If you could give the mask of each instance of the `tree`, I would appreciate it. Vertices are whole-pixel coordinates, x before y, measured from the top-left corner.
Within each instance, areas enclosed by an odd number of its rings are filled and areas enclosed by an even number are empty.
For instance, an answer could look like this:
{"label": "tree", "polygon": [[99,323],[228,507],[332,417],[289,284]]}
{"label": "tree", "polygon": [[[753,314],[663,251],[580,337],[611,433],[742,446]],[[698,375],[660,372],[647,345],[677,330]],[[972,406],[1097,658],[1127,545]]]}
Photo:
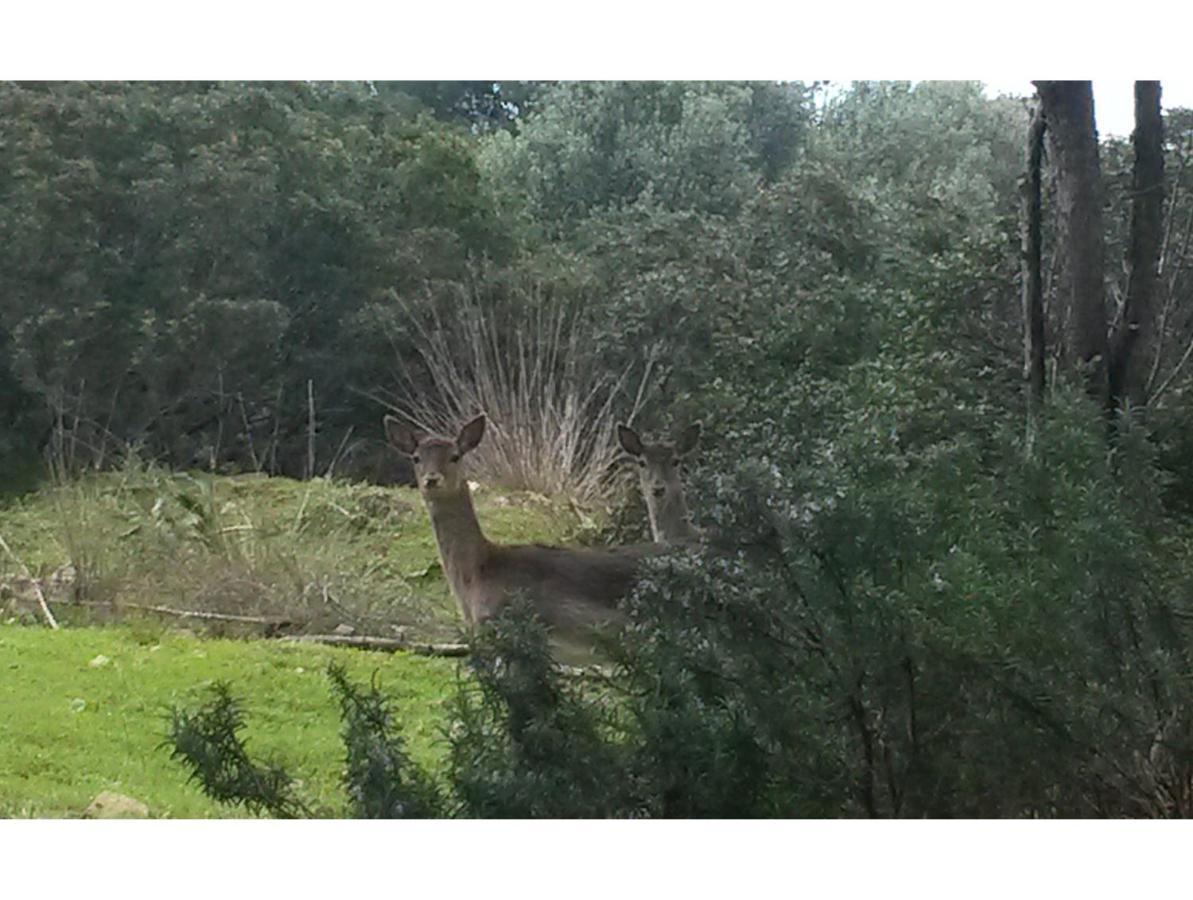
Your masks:
{"label": "tree", "polygon": [[1104,280],[1106,249],[1103,215],[1103,191],[1091,85],[1087,82],[1036,82],[1040,100],[1040,118],[1029,127],[1026,177],[1022,187],[1024,348],[1030,420],[1043,392],[1043,337],[1040,212],[1040,152],[1041,122],[1049,137],[1055,175],[1056,229],[1055,295],[1060,317],[1058,356],[1070,367],[1080,367],[1088,392],[1112,408],[1125,401],[1136,408],[1147,402],[1149,358],[1154,356],[1157,281],[1164,234],[1164,154],[1159,82],[1136,82],[1129,229],[1126,264],[1128,275],[1125,297],[1108,335]]}
{"label": "tree", "polygon": [[1047,130],[1056,179],[1057,247],[1059,258],[1056,295],[1062,320],[1061,360],[1067,368],[1079,368],[1088,392],[1104,403],[1108,400],[1107,349],[1104,279],[1105,270],[1101,180],[1091,81],[1040,81],[1036,83]]}
{"label": "tree", "polygon": [[536,82],[501,82],[490,79],[474,81],[419,81],[371,82],[372,88],[384,97],[399,94],[414,99],[440,119],[462,122],[479,132],[508,126],[525,114],[532,103],[537,87]]}
{"label": "tree", "polygon": [[388,385],[392,347],[362,322],[393,290],[416,297],[428,282],[450,282],[466,275],[472,254],[504,263],[514,246],[481,182],[474,137],[463,128],[407,111],[360,84],[115,83],[0,84],[0,142],[7,160],[0,173],[0,361],[0,392],[16,381],[21,396],[4,398],[0,409],[29,418],[29,409],[43,411],[29,430],[44,436],[52,420],[70,423],[78,446],[96,448],[86,463],[102,464],[128,445],[176,467],[219,465],[300,473],[306,464],[307,382],[314,387],[320,472],[348,439],[376,421],[379,404],[363,396]]}
{"label": "tree", "polygon": [[482,158],[491,185],[525,205],[534,223],[550,237],[569,239],[582,232],[582,223],[595,212],[621,209],[647,198],[669,211],[691,211],[734,216],[763,180],[776,178],[796,153],[811,115],[810,95],[802,86],[759,83],[627,82],[560,82],[536,94],[536,109],[520,123],[516,133],[500,131],[486,137]]}
{"label": "tree", "polygon": [[1024,372],[1028,417],[1027,433],[1029,443],[1034,440],[1039,410],[1043,400],[1045,383],[1045,323],[1041,269],[1042,247],[1042,165],[1044,130],[1044,120],[1041,112],[1037,107],[1029,127],[1026,152],[1027,171],[1022,184],[1022,288],[1024,331]]}
{"label": "tree", "polygon": [[1164,173],[1163,122],[1161,114],[1161,85],[1154,81],[1136,81],[1135,86],[1135,127],[1132,139],[1134,151],[1128,257],[1128,285],[1121,319],[1114,335],[1109,376],[1110,400],[1114,402],[1129,400],[1133,406],[1143,405],[1147,401],[1145,356],[1154,351],[1155,298],[1163,233]]}

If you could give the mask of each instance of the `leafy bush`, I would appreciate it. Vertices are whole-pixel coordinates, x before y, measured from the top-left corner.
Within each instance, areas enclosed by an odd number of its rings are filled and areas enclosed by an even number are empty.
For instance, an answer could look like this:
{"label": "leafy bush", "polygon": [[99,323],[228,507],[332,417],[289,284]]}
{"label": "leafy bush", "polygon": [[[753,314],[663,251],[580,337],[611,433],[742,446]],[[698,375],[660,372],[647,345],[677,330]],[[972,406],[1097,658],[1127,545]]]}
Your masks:
{"label": "leafy bush", "polygon": [[210,688],[211,698],[205,707],[195,712],[173,709],[166,742],[172,746],[171,756],[190,767],[192,779],[198,781],[209,796],[220,802],[243,805],[250,813],[266,813],[279,818],[292,818],[312,812],[294,795],[295,783],[277,763],[257,764],[250,759],[240,733],[244,727],[244,712],[227,684],[220,682]]}
{"label": "leafy bush", "polygon": [[[249,812],[283,818],[317,815],[317,811],[299,799],[297,782],[276,762],[260,764],[251,760],[241,733],[244,727],[243,710],[226,683],[218,682],[209,689],[210,700],[194,711],[172,708],[167,738],[172,757],[186,766],[207,795],[219,802],[243,805]],[[401,739],[391,728],[390,701],[380,693],[375,682],[366,692],[350,683],[342,666],[330,663],[327,674],[341,707],[344,725],[342,735],[346,751],[343,782],[348,793],[352,815],[358,818],[426,818],[440,812],[440,797],[407,756]]]}
{"label": "leafy bush", "polygon": [[632,807],[633,782],[626,777],[624,750],[615,739],[617,732],[616,711],[599,692],[588,693],[582,684],[565,678],[553,662],[546,629],[533,618],[532,605],[514,603],[476,636],[467,680],[461,680],[452,708],[450,781],[465,815],[478,817],[557,818],[623,815]]}
{"label": "leafy bush", "polygon": [[391,703],[380,691],[375,679],[367,692],[350,683],[344,668],[333,664],[328,668],[328,676],[339,701],[344,725],[342,736],[346,750],[346,763],[344,777],[354,816],[358,818],[424,818],[436,815],[441,808],[441,799],[435,787],[408,758],[402,740],[393,727]]}
{"label": "leafy bush", "polygon": [[657,197],[665,208],[733,215],[762,178],[775,176],[796,152],[810,116],[810,96],[804,87],[796,84],[735,83],[591,82],[553,84],[539,92],[534,109],[516,135],[501,131],[486,138],[481,158],[487,181],[496,194],[518,195],[534,227],[551,237],[571,237],[582,229],[583,220],[595,212],[631,205],[647,194]]}
{"label": "leafy bush", "polygon": [[[1135,433],[1107,456],[1103,423],[1081,397],[1058,397],[1041,435],[1040,456],[1024,461],[1016,424],[1006,423],[990,446],[962,428],[933,426],[932,418],[949,410],[951,399],[886,410],[873,406],[816,448],[772,448],[775,456],[710,480],[702,503],[714,527],[751,547],[727,584],[716,580],[716,565],[687,572],[696,587],[663,581],[645,601],[649,610],[698,596],[737,601],[731,621],[756,620],[756,651],[784,674],[749,683],[762,700],[805,713],[799,733],[809,744],[800,782],[813,796],[832,797],[839,813],[879,815],[1142,815],[1177,810],[1192,748],[1185,738],[1188,592],[1184,526],[1163,514],[1150,447]],[[736,657],[695,615],[687,629],[675,627],[691,653],[713,646],[702,662],[723,669]],[[1163,779],[1150,774],[1156,754],[1167,760]],[[1135,473],[1128,485],[1118,473]]]}

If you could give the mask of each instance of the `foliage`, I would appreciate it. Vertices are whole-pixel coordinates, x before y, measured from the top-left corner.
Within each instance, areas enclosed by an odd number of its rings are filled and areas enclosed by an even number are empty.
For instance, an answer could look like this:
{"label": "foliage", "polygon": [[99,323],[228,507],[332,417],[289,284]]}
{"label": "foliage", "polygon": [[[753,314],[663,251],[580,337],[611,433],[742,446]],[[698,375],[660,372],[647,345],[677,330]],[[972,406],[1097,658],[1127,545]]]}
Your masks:
{"label": "foliage", "polygon": [[809,95],[801,86],[746,83],[566,82],[545,87],[536,99],[536,108],[516,134],[500,132],[488,137],[483,158],[486,176],[493,189],[525,197],[532,221],[549,236],[574,236],[582,221],[593,212],[624,207],[650,195],[666,208],[724,215],[735,213],[763,177],[772,177],[784,166],[799,143],[809,118]]}
{"label": "foliage", "polygon": [[380,692],[375,674],[368,692],[360,690],[350,682],[345,667],[332,662],[328,669],[328,676],[339,702],[344,725],[342,736],[346,750],[344,781],[347,787],[353,815],[358,818],[424,818],[434,815],[440,807],[440,800],[434,787],[412,763],[405,749],[403,739],[393,730],[390,700]]}
{"label": "foliage", "polygon": [[469,680],[460,682],[451,708],[451,782],[464,815],[471,817],[556,818],[593,817],[623,814],[633,785],[625,779],[621,749],[606,736],[614,724],[604,699],[587,695],[582,686],[567,681],[553,662],[546,629],[534,619],[531,605],[514,603],[474,640]]}
{"label": "foliage", "polygon": [[[195,711],[172,708],[167,743],[173,748],[170,756],[187,766],[206,794],[218,802],[243,805],[250,813],[282,818],[313,814],[295,794],[295,782],[277,763],[255,764],[249,758],[241,732],[245,726],[242,708],[225,683],[219,681],[209,688],[209,700]],[[347,753],[342,782],[348,793],[350,815],[359,818],[424,818],[437,812],[439,801],[433,786],[412,765],[400,737],[391,731],[389,700],[379,692],[375,678],[369,691],[360,690],[349,681],[344,666],[333,662],[328,665],[327,675],[339,703],[344,726],[341,735]]]}
{"label": "foliage", "polygon": [[294,795],[294,783],[276,763],[258,765],[250,761],[240,734],[244,727],[244,716],[240,703],[233,698],[226,682],[216,682],[210,690],[212,696],[207,706],[195,712],[173,709],[167,739],[173,748],[171,755],[189,768],[193,779],[202,785],[204,792],[219,802],[242,805],[252,814],[268,813],[277,818],[291,818],[310,813]]}
{"label": "foliage", "polygon": [[536,82],[500,82],[490,81],[450,81],[370,82],[371,88],[382,96],[392,96],[396,103],[402,98],[409,98],[432,112],[438,118],[461,121],[477,132],[513,125],[533,107],[538,87]]}
{"label": "foliage", "polygon": [[[312,462],[305,441],[307,424],[318,426],[315,473],[326,470],[348,429],[374,423],[381,409],[354,392],[377,388],[385,371],[376,360],[345,366],[353,338],[342,326],[389,288],[407,289],[427,278],[452,278],[469,252],[505,256],[511,247],[481,186],[472,148],[464,134],[425,118],[403,114],[357,85],[282,84],[6,84],[0,90],[0,140],[10,161],[0,185],[7,216],[0,226],[0,337],[12,347],[11,375],[44,410],[39,427],[70,429],[83,464],[105,462],[112,450],[131,444],[176,466],[200,464],[297,473]],[[310,422],[307,383],[313,387],[316,422]]]}
{"label": "foliage", "polygon": [[[481,632],[468,671],[459,673],[450,707],[448,789],[441,787],[435,775],[408,757],[391,720],[390,699],[380,693],[376,680],[367,692],[351,684],[343,668],[333,664],[327,672],[340,703],[347,760],[342,779],[354,818],[449,816],[472,817],[576,817],[624,813],[631,786],[622,781],[621,751],[605,737],[611,723],[607,706],[568,683],[553,662],[544,628],[532,618],[530,605],[515,605]],[[188,763],[205,793],[218,802],[247,805],[251,810],[285,817],[295,810],[295,800],[265,793],[259,774],[268,773],[268,787],[292,783],[281,767],[251,763],[237,734],[243,726],[238,706],[222,684],[211,689],[211,699],[197,710],[171,709],[173,756]],[[220,776],[229,769],[248,775],[235,780]]]}
{"label": "foliage", "polygon": [[[701,566],[660,584],[643,602],[649,611],[709,598],[676,628],[679,612],[655,633],[669,637],[702,663],[731,687],[741,682],[733,661],[763,658],[783,673],[743,684],[748,710],[774,701],[779,711],[758,718],[782,723],[784,711],[800,710],[801,786],[820,814],[1013,816],[1170,815],[1190,770],[1185,715],[1187,571],[1173,525],[1160,511],[1157,474],[1145,441],[1122,446],[1108,459],[1099,415],[1079,398],[1059,398],[1041,437],[1041,457],[1024,465],[1014,422],[988,443],[960,425],[968,412],[947,395],[936,400],[921,394],[914,405],[885,410],[872,406],[817,447],[770,447],[773,455],[714,482],[704,504],[714,526],[747,545],[730,578],[716,579],[720,567]],[[712,600],[734,607],[715,623],[750,621],[751,653],[735,653],[706,620]],[[1158,785],[1147,759],[1171,753],[1170,783]],[[1115,470],[1137,473],[1130,486],[1122,484]],[[931,420],[941,413],[953,421],[944,429]],[[771,772],[786,774],[779,759]]]}

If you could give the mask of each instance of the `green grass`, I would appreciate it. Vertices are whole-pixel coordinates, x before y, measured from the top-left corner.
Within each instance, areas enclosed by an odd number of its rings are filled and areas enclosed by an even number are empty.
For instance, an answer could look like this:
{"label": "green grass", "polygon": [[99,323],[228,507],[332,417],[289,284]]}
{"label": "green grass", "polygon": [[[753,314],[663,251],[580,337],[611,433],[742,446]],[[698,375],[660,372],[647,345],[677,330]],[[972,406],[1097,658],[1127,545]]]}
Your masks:
{"label": "green grass", "polygon": [[412,757],[421,764],[435,766],[445,751],[440,739],[444,701],[454,689],[455,662],[403,654],[389,655],[261,641],[204,640],[142,626],[52,630],[0,624],[0,816],[77,817],[99,791],[115,791],[142,800],[154,817],[225,817],[243,814],[207,800],[162,744],[170,705],[195,706],[204,699],[202,687],[217,679],[229,682],[246,707],[248,748],[254,757],[276,756],[302,784],[301,795],[320,807],[342,814],[345,802],[338,783],[344,752],[339,736],[340,720],[325,672],[332,659],[345,665],[352,680],[364,683],[376,672],[383,690],[397,698],[399,720]]}

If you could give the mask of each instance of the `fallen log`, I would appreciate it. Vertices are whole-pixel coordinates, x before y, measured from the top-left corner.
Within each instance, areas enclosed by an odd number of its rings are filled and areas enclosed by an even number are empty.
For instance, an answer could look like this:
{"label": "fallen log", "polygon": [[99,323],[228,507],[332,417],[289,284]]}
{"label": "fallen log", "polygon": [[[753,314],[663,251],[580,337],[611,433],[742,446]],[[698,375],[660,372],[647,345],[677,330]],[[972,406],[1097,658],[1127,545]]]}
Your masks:
{"label": "fallen log", "polygon": [[470,645],[463,643],[433,643],[413,642],[403,638],[391,638],[351,635],[323,634],[309,634],[305,635],[292,635],[276,638],[281,641],[301,643],[314,643],[332,646],[343,646],[382,652],[410,652],[421,655],[445,657],[463,657],[470,653]]}
{"label": "fallen log", "polygon": [[290,620],[273,617],[264,617],[205,611],[179,609],[166,606],[141,604],[118,601],[63,600],[63,604],[99,608],[107,608],[118,610],[128,609],[151,612],[175,617],[234,622],[260,625],[275,629],[294,626],[301,624]]}

